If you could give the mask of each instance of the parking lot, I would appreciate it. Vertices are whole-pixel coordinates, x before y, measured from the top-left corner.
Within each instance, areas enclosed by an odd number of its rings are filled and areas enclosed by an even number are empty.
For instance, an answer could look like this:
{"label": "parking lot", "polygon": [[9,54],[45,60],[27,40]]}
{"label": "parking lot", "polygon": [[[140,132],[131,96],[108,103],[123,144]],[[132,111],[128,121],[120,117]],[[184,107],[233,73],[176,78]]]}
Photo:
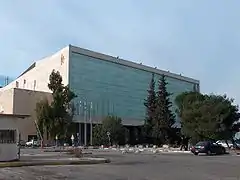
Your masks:
{"label": "parking lot", "polygon": [[5,180],[26,179],[24,180],[43,179],[53,180],[55,179],[62,180],[60,179],[93,180],[130,180],[145,180],[149,179],[154,180],[184,180],[188,179],[201,180],[235,180],[240,179],[240,170],[239,172],[240,157],[235,155],[209,156],[195,156],[191,154],[170,153],[148,154],[137,154],[131,153],[123,154],[119,152],[113,152],[93,151],[94,156],[110,158],[112,162],[109,164],[87,165],[79,166],[56,166],[34,167],[8,168],[0,169],[0,179]]}

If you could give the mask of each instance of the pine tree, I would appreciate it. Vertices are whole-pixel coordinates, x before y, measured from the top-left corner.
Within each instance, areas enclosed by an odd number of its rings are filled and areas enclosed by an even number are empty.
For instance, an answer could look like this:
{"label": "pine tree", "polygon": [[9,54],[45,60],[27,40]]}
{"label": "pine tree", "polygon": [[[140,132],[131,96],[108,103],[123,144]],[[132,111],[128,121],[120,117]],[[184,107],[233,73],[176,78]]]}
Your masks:
{"label": "pine tree", "polygon": [[158,90],[156,94],[156,102],[155,119],[153,127],[153,136],[157,141],[158,144],[163,143],[169,143],[171,138],[172,127],[175,122],[175,116],[171,110],[172,104],[172,103],[169,98],[171,94],[167,91],[167,84],[166,79],[164,75],[162,75],[158,82]]}
{"label": "pine tree", "polygon": [[62,82],[62,76],[61,76],[59,71],[57,71],[53,70],[49,77],[49,82],[48,87],[52,92],[53,101],[52,102],[50,106],[51,106],[54,123],[53,124],[52,130],[50,134],[54,138],[57,134],[59,138],[66,138],[67,134],[70,135],[69,133],[70,125],[71,127],[74,111],[74,107],[72,103],[71,105],[71,101],[77,96],[70,90],[69,86],[64,86]]}
{"label": "pine tree", "polygon": [[49,134],[52,139],[54,139],[56,135],[60,138],[65,138],[70,132],[70,128],[71,128],[74,110],[74,106],[70,103],[76,96],[69,88],[68,86],[64,86],[62,83],[62,77],[58,71],[53,70],[49,77],[49,82],[48,86],[49,88],[52,92],[52,102],[49,104],[47,100],[44,100],[37,103],[36,108],[36,112],[38,120],[38,125],[42,134],[43,133]]}
{"label": "pine tree", "polygon": [[155,113],[156,105],[156,100],[155,85],[154,74],[152,74],[152,77],[149,86],[147,99],[146,97],[144,104],[146,108],[146,114],[144,126],[143,131],[143,135],[145,139],[145,140],[148,144],[151,138],[152,140],[152,130],[154,122]]}

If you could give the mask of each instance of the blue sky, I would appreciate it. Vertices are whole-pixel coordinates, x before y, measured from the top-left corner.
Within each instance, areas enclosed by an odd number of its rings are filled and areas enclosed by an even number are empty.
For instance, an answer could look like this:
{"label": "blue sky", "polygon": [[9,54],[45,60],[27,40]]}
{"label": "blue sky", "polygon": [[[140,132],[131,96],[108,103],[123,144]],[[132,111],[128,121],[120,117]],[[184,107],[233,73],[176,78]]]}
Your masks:
{"label": "blue sky", "polygon": [[73,0],[69,1],[63,0],[43,0],[39,1],[27,0],[16,0],[12,1],[0,1],[0,47],[1,59],[0,74],[16,77],[34,61],[51,54],[60,49],[70,44],[120,57],[122,58],[167,70],[195,78],[201,80],[201,90],[205,93],[226,93],[240,104],[240,85],[238,80],[240,64],[239,56],[240,44],[240,0],[234,0],[124,0],[119,1],[107,0]]}

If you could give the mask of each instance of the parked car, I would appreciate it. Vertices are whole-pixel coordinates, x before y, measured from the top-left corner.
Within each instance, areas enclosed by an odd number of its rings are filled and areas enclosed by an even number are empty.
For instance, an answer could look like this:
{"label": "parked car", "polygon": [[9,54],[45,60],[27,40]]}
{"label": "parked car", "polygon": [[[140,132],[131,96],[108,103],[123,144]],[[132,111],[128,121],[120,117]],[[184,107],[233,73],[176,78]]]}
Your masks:
{"label": "parked car", "polygon": [[240,139],[238,139],[234,141],[234,143],[233,148],[238,149],[240,149]]}
{"label": "parked car", "polygon": [[29,147],[39,147],[40,146],[40,142],[38,141],[32,140],[28,142],[26,142],[26,146]]}
{"label": "parked car", "polygon": [[23,147],[27,146],[26,145],[26,142],[22,140],[21,139],[18,143],[18,146]]}
{"label": "parked car", "polygon": [[195,155],[198,155],[200,153],[204,153],[208,155],[213,154],[224,154],[226,153],[226,149],[223,146],[216,143],[212,141],[202,141],[200,142],[199,142],[194,146],[191,148],[191,152]]}
{"label": "parked car", "polygon": [[[227,148],[230,147],[228,148],[233,148],[233,144],[231,140],[227,140],[227,143],[226,142],[226,140],[218,140],[216,143],[223,146],[223,147]],[[228,146],[227,144],[228,143]]]}

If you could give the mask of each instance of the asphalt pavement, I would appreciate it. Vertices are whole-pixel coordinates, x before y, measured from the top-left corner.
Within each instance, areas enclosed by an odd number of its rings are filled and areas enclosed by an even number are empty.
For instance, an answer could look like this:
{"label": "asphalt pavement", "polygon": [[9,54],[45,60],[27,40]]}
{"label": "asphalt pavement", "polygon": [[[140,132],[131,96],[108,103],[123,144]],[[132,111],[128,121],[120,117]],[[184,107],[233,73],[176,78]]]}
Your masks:
{"label": "asphalt pavement", "polygon": [[181,154],[175,153],[167,154],[122,154],[118,152],[94,152],[94,156],[101,157],[110,158],[112,162],[108,164],[74,166],[53,166],[10,168],[0,169],[0,180],[15,180],[19,179],[30,180],[38,179],[55,180],[69,179],[74,180],[186,180],[190,179],[199,180],[240,180],[240,174],[239,168],[240,162],[240,157],[238,156],[227,155],[217,156],[195,156],[191,154]]}

